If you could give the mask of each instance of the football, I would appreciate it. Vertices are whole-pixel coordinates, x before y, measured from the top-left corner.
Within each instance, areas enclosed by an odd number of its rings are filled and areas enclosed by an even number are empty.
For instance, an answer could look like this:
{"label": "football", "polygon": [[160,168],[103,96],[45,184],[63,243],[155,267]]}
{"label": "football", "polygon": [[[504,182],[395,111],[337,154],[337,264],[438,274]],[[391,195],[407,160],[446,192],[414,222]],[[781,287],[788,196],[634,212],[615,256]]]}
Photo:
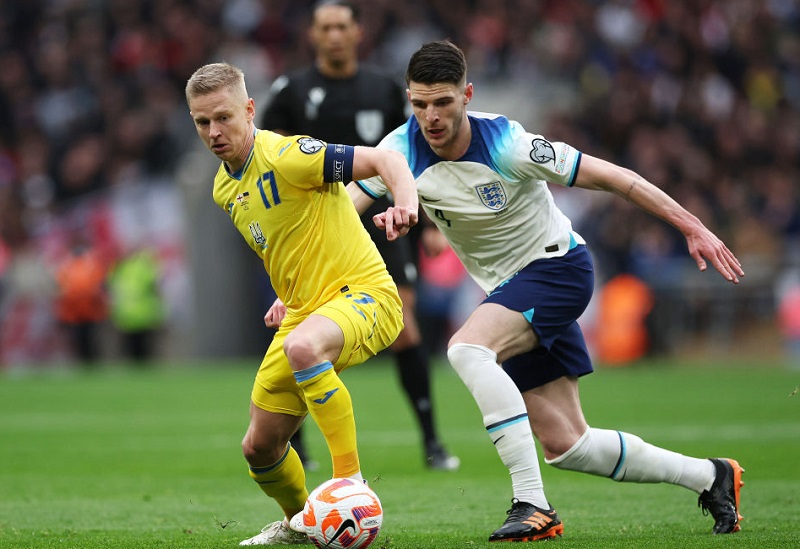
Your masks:
{"label": "football", "polygon": [[377,537],[382,525],[383,515],[382,506],[375,492],[364,483],[345,478],[334,478],[321,484],[310,493],[303,510],[303,523],[310,541],[318,547],[341,549],[359,549],[368,547]]}

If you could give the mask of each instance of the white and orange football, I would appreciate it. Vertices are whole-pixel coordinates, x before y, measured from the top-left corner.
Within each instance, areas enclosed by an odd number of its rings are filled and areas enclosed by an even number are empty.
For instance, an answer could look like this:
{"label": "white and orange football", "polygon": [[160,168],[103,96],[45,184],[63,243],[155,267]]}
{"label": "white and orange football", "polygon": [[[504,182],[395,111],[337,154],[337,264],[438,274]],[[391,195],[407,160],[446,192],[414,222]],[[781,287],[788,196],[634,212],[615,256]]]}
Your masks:
{"label": "white and orange football", "polygon": [[382,525],[383,515],[382,506],[375,492],[364,483],[346,478],[334,478],[321,484],[310,493],[303,511],[303,522],[309,539],[318,547],[341,549],[360,549],[368,547],[377,537]]}

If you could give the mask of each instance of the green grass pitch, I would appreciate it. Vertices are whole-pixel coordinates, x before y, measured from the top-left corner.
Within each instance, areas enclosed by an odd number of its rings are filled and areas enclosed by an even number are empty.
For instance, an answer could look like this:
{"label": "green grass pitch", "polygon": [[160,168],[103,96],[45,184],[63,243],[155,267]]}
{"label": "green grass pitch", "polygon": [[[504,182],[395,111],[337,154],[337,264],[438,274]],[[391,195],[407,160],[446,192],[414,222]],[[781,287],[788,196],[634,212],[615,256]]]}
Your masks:
{"label": "green grass pitch", "polygon": [[[240,449],[253,373],[259,360],[210,364],[157,365],[142,371],[112,365],[93,372],[59,372],[0,375],[0,548],[232,548],[281,514],[248,477]],[[745,518],[741,532],[730,536],[711,536],[712,519],[701,514],[695,494],[675,486],[625,484],[542,466],[547,495],[565,523],[565,535],[552,543],[565,548],[632,547],[799,547],[800,539],[800,371],[766,364],[695,363],[688,365],[663,361],[619,369],[602,369],[580,382],[584,407],[590,425],[630,431],[655,444],[698,457],[735,457],[746,469],[741,511]],[[442,362],[436,363],[434,383],[437,420],[444,442],[463,462],[458,473],[432,472],[424,469],[419,436],[392,365],[381,356],[344,374],[355,403],[363,470],[384,504],[384,527],[373,548],[488,548],[487,535],[503,522],[510,498],[510,481],[484,430],[475,404],[455,374]],[[309,489],[330,475],[329,458],[315,426],[306,429],[311,452],[322,466],[308,477]]]}

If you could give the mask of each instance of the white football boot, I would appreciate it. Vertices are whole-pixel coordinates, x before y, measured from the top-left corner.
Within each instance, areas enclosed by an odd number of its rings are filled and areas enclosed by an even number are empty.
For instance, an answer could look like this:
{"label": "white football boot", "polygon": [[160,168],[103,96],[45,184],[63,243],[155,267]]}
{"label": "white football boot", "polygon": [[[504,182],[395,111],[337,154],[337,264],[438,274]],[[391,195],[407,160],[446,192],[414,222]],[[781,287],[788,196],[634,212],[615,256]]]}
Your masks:
{"label": "white football boot", "polygon": [[286,519],[274,522],[264,527],[258,535],[240,542],[239,546],[264,545],[281,545],[304,544],[312,543],[305,533],[305,529],[302,522],[302,512],[292,518],[293,523],[298,516],[301,530],[297,531],[291,527],[289,523]]}
{"label": "white football boot", "polygon": [[291,518],[288,523],[289,528],[293,531],[300,534],[306,535],[306,528],[304,524],[303,517],[303,511],[300,511]]}

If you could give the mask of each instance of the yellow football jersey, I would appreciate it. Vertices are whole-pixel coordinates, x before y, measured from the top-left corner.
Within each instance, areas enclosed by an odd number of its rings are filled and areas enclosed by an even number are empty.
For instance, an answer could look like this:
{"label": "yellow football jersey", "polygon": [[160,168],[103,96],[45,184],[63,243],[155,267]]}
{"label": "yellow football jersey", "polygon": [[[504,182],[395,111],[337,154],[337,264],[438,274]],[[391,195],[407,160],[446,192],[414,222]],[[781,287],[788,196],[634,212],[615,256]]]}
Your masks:
{"label": "yellow football jersey", "polygon": [[262,259],[276,294],[293,314],[306,315],[331,299],[346,286],[362,284],[395,286],[381,257],[363,226],[344,186],[351,179],[353,147],[329,144],[309,137],[297,136],[285,137],[269,131],[257,130],[253,149],[244,167],[235,174],[229,173],[224,164],[220,166],[214,181],[213,197],[215,202],[227,212],[247,243]]}

